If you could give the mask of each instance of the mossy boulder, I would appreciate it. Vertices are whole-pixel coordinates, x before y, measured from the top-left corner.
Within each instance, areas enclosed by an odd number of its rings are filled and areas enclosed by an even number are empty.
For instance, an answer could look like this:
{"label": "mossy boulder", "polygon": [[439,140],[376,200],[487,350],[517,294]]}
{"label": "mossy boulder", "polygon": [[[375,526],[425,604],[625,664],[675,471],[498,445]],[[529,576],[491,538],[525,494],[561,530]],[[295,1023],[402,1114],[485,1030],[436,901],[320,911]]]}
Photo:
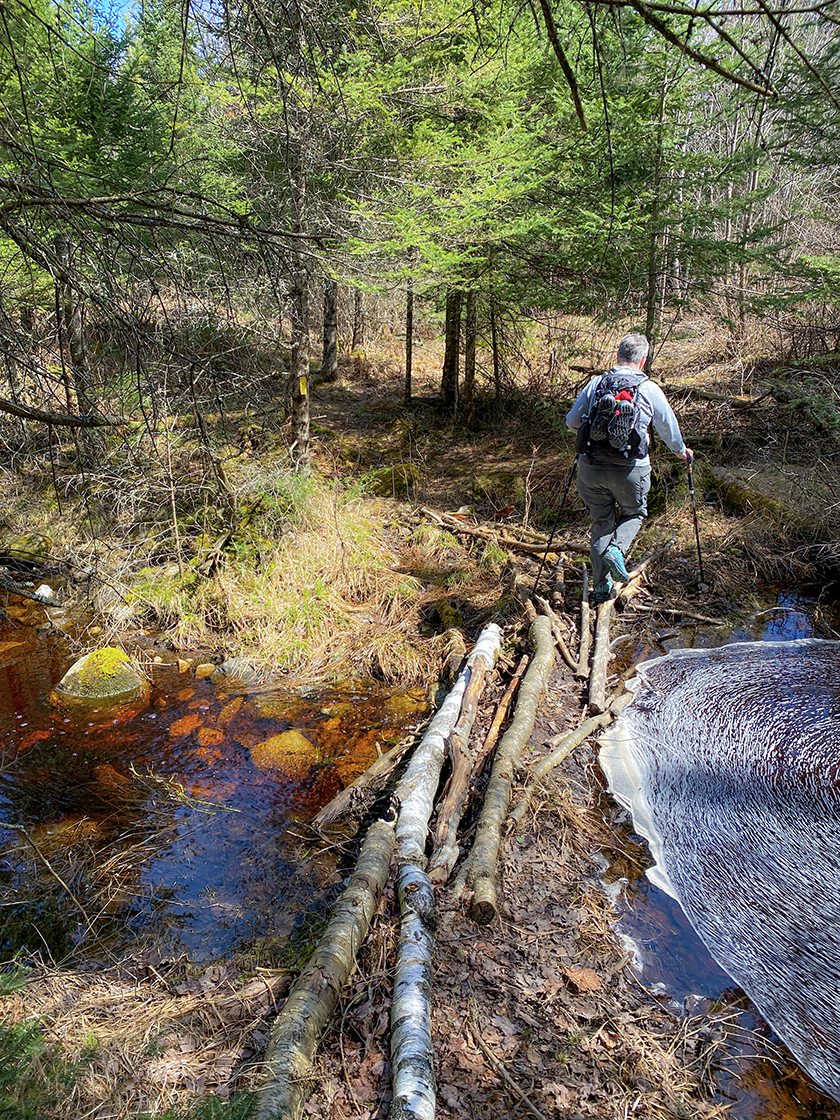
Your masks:
{"label": "mossy boulder", "polygon": [[52,547],[52,541],[47,535],[34,531],[21,534],[4,542],[0,551],[14,559],[26,562],[35,563],[44,561],[48,556]]}
{"label": "mossy boulder", "polygon": [[319,760],[317,747],[298,730],[290,729],[250,748],[250,757],[254,766],[261,770],[279,770],[287,777],[301,780],[307,777],[311,769]]}
{"label": "mossy boulder", "polygon": [[420,471],[414,463],[400,463],[395,465],[381,468],[373,472],[370,477],[370,486],[372,494],[382,497],[392,497],[402,499],[408,498],[413,490],[420,485],[421,480]]}
{"label": "mossy boulder", "polygon": [[54,698],[66,705],[111,709],[140,701],[148,701],[150,689],[149,681],[132,663],[125,651],[111,646],[87,654],[71,666],[54,690]]}

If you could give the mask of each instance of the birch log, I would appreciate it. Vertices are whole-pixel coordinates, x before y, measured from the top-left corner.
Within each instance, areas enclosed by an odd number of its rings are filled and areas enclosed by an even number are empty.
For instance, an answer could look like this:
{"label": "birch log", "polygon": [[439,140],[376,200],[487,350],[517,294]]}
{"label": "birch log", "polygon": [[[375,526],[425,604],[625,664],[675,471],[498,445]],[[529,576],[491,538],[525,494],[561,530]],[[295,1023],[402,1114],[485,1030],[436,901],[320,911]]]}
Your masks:
{"label": "birch log", "polygon": [[451,734],[449,751],[452,769],[438,812],[438,823],[435,838],[435,844],[429,868],[429,879],[436,883],[446,882],[458,857],[457,830],[464,810],[472,768],[472,756],[468,744],[477,709],[477,705],[485,680],[485,663],[483,658],[478,658],[473,665],[471,677],[465,693],[461,714]]}
{"label": "birch log", "polygon": [[491,623],[481,632],[462,672],[441,707],[432,719],[426,732],[413,754],[395,793],[399,809],[396,832],[399,863],[425,868],[426,864],[425,850],[431,812],[450,733],[457,720],[473,663],[482,657],[487,667],[492,666],[501,646],[501,632],[498,625]]}
{"label": "birch log", "polygon": [[361,850],[354,874],[338,901],[333,915],[310,960],[296,982],[281,1012],[273,1024],[265,1058],[265,1080],[258,1097],[256,1120],[298,1120],[301,1114],[317,1045],[355,961],[356,953],[367,931],[379,897],[388,878],[395,839],[393,825],[378,820],[370,827]]}
{"label": "birch log", "polygon": [[533,621],[530,632],[535,654],[522,682],[513,720],[499,743],[472,849],[456,886],[456,893],[460,893],[464,885],[472,887],[474,894],[471,910],[472,919],[485,924],[493,920],[497,913],[496,888],[495,882],[502,826],[507,814],[515,768],[534,727],[539,701],[554,665],[554,645],[549,620],[541,615]]}
{"label": "birch log", "polygon": [[393,1096],[388,1120],[434,1120],[436,1095],[430,1012],[431,968],[434,945],[435,903],[431,882],[420,868],[407,864],[400,868],[397,885],[401,914],[400,941],[391,1011],[391,1053]]}
{"label": "birch log", "polygon": [[[516,669],[497,708],[487,732],[484,742],[474,755],[472,766],[471,782],[474,784],[481,775],[486,759],[494,749],[514,695],[529,663],[530,658],[527,654],[522,656]],[[471,798],[468,792],[468,803]]]}
{"label": "birch log", "polygon": [[589,666],[588,662],[591,642],[590,623],[589,582],[588,572],[585,568],[583,575],[583,589],[581,603],[581,619],[580,638],[577,677],[585,680],[589,674]]}
{"label": "birch log", "polygon": [[598,610],[594,652],[589,684],[589,709],[596,714],[602,713],[606,708],[606,681],[610,650],[609,645],[609,634],[611,618],[612,600],[607,600],[599,606]]}

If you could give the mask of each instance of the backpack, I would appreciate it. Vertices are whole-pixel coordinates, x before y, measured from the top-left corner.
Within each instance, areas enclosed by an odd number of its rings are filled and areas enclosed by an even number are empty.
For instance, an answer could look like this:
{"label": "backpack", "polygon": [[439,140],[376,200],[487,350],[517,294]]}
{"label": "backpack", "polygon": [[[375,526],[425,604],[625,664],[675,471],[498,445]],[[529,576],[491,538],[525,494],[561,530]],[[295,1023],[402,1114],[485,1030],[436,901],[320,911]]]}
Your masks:
{"label": "backpack", "polygon": [[648,452],[648,439],[638,402],[639,386],[648,377],[640,371],[621,373],[613,369],[603,374],[596,388],[590,411],[578,431],[576,450],[598,461],[622,464],[643,458]]}

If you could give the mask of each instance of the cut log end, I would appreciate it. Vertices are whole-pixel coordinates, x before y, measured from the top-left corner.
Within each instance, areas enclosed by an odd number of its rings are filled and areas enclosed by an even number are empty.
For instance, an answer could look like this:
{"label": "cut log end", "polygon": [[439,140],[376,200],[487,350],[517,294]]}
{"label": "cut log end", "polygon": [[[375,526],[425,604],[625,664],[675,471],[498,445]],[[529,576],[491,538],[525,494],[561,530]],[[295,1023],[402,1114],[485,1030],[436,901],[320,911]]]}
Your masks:
{"label": "cut log end", "polygon": [[474,887],[474,895],[471,905],[470,913],[473,920],[477,923],[483,925],[490,925],[498,915],[497,892],[494,880],[486,877],[478,880]]}

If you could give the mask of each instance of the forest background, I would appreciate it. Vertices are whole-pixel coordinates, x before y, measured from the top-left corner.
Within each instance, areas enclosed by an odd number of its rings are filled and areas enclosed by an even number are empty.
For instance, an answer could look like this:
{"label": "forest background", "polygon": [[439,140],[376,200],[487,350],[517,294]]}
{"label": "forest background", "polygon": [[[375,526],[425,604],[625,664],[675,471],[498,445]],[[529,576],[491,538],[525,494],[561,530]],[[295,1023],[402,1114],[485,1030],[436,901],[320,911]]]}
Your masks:
{"label": "forest background", "polygon": [[[746,497],[770,519],[746,547],[718,509],[704,520],[704,546],[715,544],[716,590],[737,596],[754,576],[825,574],[840,567],[840,517],[832,480],[840,422],[835,374],[840,343],[837,178],[840,150],[839,0],[538,0],[425,0],[152,0],[126,7],[13,0],[0,5],[0,468],[3,484],[1,555],[49,552],[86,610],[76,642],[87,649],[144,626],[178,650],[245,654],[270,676],[345,680],[360,673],[391,684],[428,683],[442,630],[499,608],[505,554],[488,543],[478,558],[482,587],[456,538],[370,501],[378,495],[428,501],[432,474],[446,467],[449,483],[433,488],[442,509],[466,503],[549,529],[575,452],[562,422],[569,400],[630,328],[652,339],[655,366],[688,387],[710,366],[726,372],[708,399],[748,405],[737,439],[711,414],[680,410],[694,445],[734,465],[759,462],[764,444],[778,469],[765,497]],[[482,435],[495,430],[495,475],[480,461]],[[675,553],[692,555],[689,521]],[[509,435],[524,416],[529,440]]]}

